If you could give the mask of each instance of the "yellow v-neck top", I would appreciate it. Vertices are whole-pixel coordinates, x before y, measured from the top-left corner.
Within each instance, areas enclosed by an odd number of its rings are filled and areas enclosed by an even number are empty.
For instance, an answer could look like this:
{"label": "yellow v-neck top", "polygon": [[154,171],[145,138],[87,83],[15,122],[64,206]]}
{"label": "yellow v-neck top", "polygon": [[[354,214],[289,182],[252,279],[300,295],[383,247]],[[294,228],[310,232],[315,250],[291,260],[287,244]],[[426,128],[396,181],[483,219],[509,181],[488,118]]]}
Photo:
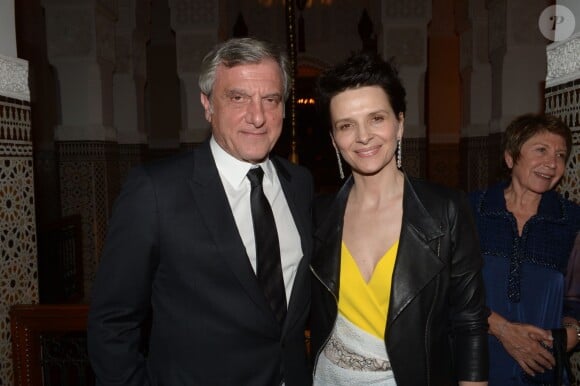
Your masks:
{"label": "yellow v-neck top", "polygon": [[348,320],[363,330],[383,340],[385,331],[391,288],[392,278],[398,247],[398,239],[379,261],[376,266],[368,283],[364,279],[353,257],[344,242],[342,242],[338,310]]}

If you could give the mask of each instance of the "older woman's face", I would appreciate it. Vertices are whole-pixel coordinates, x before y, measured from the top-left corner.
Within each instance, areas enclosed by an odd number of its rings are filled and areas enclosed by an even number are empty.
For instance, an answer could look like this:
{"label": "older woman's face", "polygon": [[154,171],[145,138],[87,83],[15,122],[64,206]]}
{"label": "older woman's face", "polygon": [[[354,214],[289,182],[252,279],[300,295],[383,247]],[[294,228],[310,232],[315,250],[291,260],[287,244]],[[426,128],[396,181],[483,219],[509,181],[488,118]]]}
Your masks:
{"label": "older woman's face", "polygon": [[540,132],[529,139],[522,145],[519,158],[515,163],[510,154],[505,153],[505,159],[507,166],[512,170],[512,184],[516,184],[525,189],[540,194],[552,189],[556,185],[563,175],[565,170],[567,149],[565,140],[561,136],[548,132]]}

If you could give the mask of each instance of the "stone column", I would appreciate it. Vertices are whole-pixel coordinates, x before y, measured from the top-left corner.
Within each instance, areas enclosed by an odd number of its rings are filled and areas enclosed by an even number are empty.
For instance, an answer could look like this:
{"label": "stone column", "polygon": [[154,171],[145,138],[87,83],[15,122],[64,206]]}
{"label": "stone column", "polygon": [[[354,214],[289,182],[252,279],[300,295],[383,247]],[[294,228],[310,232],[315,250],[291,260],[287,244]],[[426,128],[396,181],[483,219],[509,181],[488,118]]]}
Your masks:
{"label": "stone column", "polygon": [[405,130],[403,144],[403,168],[412,175],[419,176],[426,176],[426,140],[425,117],[425,75],[427,63],[427,26],[431,18],[431,0],[415,0],[403,2],[398,0],[387,0],[381,3],[381,21],[383,33],[378,44],[379,53],[386,58],[395,57],[399,72],[407,92],[407,111],[405,119]]}
{"label": "stone column", "polygon": [[183,126],[180,132],[180,142],[182,146],[188,147],[203,141],[209,133],[209,126],[204,117],[203,109],[200,102],[200,91],[197,84],[199,72],[199,65],[204,55],[217,43],[219,36],[219,0],[168,0],[171,11],[171,26],[176,35],[177,67],[177,72],[180,82],[182,99],[181,100],[182,122]]}
{"label": "stone column", "polygon": [[5,2],[0,5],[0,83],[0,277],[0,385],[12,385],[13,379],[9,311],[12,305],[22,303],[38,303],[36,226],[32,146],[30,112],[30,96],[28,82],[28,62],[16,58],[16,37],[14,25],[14,6]]}
{"label": "stone column", "polygon": [[145,87],[147,74],[146,69],[146,44],[149,39],[150,5],[149,1],[125,0],[118,0],[118,18],[115,27],[115,46],[116,54],[115,71],[113,77],[113,124],[117,131],[119,150],[120,180],[123,181],[131,167],[141,163],[146,158],[147,140],[145,125]]}
{"label": "stone column", "polygon": [[113,125],[113,85],[112,76],[115,63],[114,30],[116,15],[116,0],[43,0],[46,18],[48,57],[51,64],[55,67],[60,88],[61,120],[55,131],[55,138],[59,158],[62,216],[77,214],[82,216],[84,289],[87,298],[94,278],[105,235],[110,209],[119,189],[119,171],[117,137]]}
{"label": "stone column", "polygon": [[462,109],[461,113],[460,180],[460,186],[468,192],[489,185],[489,166],[498,163],[497,159],[490,160],[488,156],[488,145],[489,125],[491,118],[491,68],[488,57],[488,17],[485,5],[485,0],[456,0],[456,21],[457,31],[460,37],[460,68]]}

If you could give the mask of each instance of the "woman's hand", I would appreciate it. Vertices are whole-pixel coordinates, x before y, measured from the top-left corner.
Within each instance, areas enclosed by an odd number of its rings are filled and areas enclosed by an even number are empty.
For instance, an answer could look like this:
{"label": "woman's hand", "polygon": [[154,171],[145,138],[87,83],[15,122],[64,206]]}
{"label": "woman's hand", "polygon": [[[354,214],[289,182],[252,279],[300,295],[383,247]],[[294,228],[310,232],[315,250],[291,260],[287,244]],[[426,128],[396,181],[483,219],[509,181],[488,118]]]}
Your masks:
{"label": "woman's hand", "polygon": [[529,324],[511,323],[493,311],[488,320],[490,327],[489,332],[495,336],[502,344],[507,352],[513,357],[524,371],[532,377],[537,373],[542,373],[547,369],[551,369],[555,364],[555,359],[546,347],[551,347],[553,339],[549,330],[545,330]]}

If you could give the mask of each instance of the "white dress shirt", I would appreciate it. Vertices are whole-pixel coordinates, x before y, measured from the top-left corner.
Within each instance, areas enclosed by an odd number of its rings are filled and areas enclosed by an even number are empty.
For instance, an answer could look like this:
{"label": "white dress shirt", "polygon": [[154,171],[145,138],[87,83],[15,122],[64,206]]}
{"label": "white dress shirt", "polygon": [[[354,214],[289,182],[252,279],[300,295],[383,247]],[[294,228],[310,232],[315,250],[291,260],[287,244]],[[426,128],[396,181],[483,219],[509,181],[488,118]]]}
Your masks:
{"label": "white dress shirt", "polygon": [[263,185],[264,193],[271,205],[278,234],[280,245],[281,263],[287,302],[289,302],[293,284],[298,266],[303,256],[300,237],[291,212],[281,186],[275,167],[269,159],[257,165],[236,159],[219,146],[212,136],[210,143],[210,148],[213,156],[233,214],[238,230],[247,252],[252,268],[256,273],[256,250],[253,224],[251,212],[250,199],[251,186],[246,174],[252,167],[261,166],[264,172]]}

